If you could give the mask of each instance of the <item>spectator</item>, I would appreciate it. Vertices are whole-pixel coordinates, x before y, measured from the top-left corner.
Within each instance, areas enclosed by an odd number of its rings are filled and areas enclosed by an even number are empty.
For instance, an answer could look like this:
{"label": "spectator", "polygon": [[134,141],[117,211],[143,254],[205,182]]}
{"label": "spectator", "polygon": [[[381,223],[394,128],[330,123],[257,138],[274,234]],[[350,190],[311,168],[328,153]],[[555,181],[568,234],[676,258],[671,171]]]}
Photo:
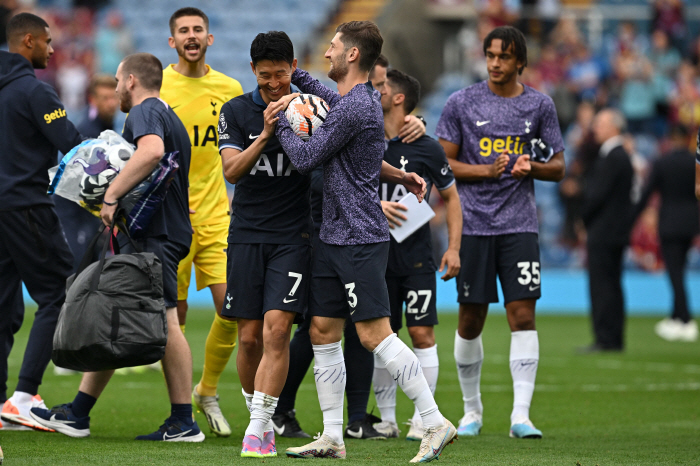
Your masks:
{"label": "spectator", "polygon": [[134,50],[131,33],[124,24],[121,14],[118,11],[114,10],[108,13],[106,17],[103,25],[99,27],[95,38],[95,46],[98,64],[97,67],[99,72],[113,75],[122,59]]}
{"label": "spectator", "polygon": [[698,328],[696,322],[692,320],[688,307],[684,282],[687,255],[694,238],[700,231],[700,217],[697,200],[694,195],[694,186],[695,180],[694,169],[695,163],[693,153],[688,151],[688,132],[682,125],[674,126],[671,136],[671,149],[670,153],[655,161],[648,181],[640,200],[635,209],[635,216],[650,210],[645,208],[653,193],[658,192],[661,198],[661,205],[658,222],[658,232],[661,242],[661,250],[673,291],[673,311],[669,317],[656,324],[655,331],[661,338],[671,341],[696,341],[698,337]]}
{"label": "spectator", "polygon": [[621,47],[613,65],[615,74],[621,85],[620,96],[620,108],[628,122],[629,130],[632,134],[651,133],[652,128],[651,124],[656,110],[656,100],[652,81],[653,69],[650,61],[627,42],[622,42]]}
{"label": "spectator", "polygon": [[567,74],[569,89],[576,95],[579,100],[595,100],[599,89],[607,74],[607,68],[603,61],[593,56],[588,48],[584,43],[576,45],[570,66]]}
{"label": "spectator", "polygon": [[661,30],[665,32],[670,39],[673,47],[680,52],[684,52],[687,40],[687,30],[684,11],[683,0],[654,0],[652,7],[652,30]]}
{"label": "spectator", "polygon": [[475,3],[478,14],[487,17],[493,22],[495,27],[515,24],[519,18],[522,5],[520,0],[477,0]]}
{"label": "spectator", "polygon": [[599,112],[592,123],[595,139],[601,146],[599,156],[587,178],[586,183],[582,216],[587,230],[587,241],[589,285],[594,336],[594,344],[581,349],[582,352],[622,351],[624,346],[624,330],[625,308],[621,280],[624,249],[629,242],[630,220],[632,206],[631,195],[634,173],[630,157],[623,146],[623,134],[626,122],[621,112],[608,108]]}

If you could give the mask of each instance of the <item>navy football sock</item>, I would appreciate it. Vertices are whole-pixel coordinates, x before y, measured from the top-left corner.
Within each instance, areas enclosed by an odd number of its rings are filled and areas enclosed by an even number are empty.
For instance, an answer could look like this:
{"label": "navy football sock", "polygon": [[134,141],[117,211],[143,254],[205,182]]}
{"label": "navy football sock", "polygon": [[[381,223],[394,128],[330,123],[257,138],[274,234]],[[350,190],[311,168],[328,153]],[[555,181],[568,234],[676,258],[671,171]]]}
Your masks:
{"label": "navy football sock", "polygon": [[374,360],[373,353],[364,348],[361,343],[353,322],[347,322],[345,330],[345,343],[344,352],[347,377],[346,388],[346,392],[348,403],[348,424],[357,421],[362,420],[366,414],[374,367]]}
{"label": "navy football sock", "polygon": [[83,392],[79,391],[76,396],[72,403],[71,408],[73,413],[76,417],[81,418],[88,416],[91,410],[96,403],[97,399],[94,397]]}
{"label": "navy football sock", "polygon": [[171,416],[181,421],[187,425],[193,425],[192,406],[189,402],[185,404],[171,404]]}

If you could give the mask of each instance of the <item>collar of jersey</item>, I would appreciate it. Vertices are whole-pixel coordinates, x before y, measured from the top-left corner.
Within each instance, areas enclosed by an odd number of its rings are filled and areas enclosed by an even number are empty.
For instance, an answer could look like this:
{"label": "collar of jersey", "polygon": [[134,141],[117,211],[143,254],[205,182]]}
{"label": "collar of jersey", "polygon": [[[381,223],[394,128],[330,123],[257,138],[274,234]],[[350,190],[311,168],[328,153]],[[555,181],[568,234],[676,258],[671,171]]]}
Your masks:
{"label": "collar of jersey", "polygon": [[[268,107],[267,106],[267,105],[264,101],[260,93],[260,89],[258,85],[252,92],[252,96],[254,103],[264,108]],[[292,93],[300,92],[296,86],[292,85],[290,89]]]}

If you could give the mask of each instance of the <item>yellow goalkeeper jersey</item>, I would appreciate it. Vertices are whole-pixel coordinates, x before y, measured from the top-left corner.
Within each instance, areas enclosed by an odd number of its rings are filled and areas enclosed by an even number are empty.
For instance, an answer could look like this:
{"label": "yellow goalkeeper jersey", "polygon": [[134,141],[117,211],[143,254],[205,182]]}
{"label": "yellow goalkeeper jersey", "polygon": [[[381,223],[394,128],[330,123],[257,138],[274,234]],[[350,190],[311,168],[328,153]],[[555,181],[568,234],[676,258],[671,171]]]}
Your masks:
{"label": "yellow goalkeeper jersey", "polygon": [[223,104],[243,93],[242,87],[238,81],[212,69],[207,65],[208,72],[202,78],[189,78],[174,70],[172,63],[164,71],[160,97],[168,103],[182,121],[188,132],[192,145],[189,178],[189,207],[196,212],[191,215],[192,226],[220,224],[229,221],[228,213],[228,200],[220,155],[218,151],[218,120],[220,110]]}

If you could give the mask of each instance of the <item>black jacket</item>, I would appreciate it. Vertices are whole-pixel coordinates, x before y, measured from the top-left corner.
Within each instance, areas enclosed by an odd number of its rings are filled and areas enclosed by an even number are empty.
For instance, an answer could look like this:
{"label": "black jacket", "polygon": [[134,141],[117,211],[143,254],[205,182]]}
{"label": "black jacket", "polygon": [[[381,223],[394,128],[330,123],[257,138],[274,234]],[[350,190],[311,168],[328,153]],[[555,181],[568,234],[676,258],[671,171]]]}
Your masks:
{"label": "black jacket", "polygon": [[82,138],[72,123],[67,119],[65,110],[54,89],[49,85],[38,80],[30,62],[21,55],[0,51],[0,210],[14,210],[40,205],[53,205],[52,201],[46,193],[49,181],[47,169],[56,165],[57,151],[67,153],[71,148],[80,143]]}
{"label": "black jacket", "polygon": [[605,156],[600,156],[587,176],[582,213],[582,217],[587,230],[588,243],[599,243],[624,245],[629,243],[629,235],[632,224],[633,206],[631,198],[631,193],[634,173],[630,158],[622,146],[616,146]]}
{"label": "black jacket", "polygon": [[659,212],[659,235],[662,239],[691,238],[700,232],[700,213],[695,195],[695,156],[686,150],[676,150],[654,162],[647,185],[646,185],[639,203],[635,210],[635,217],[639,215],[645,208],[651,194],[658,191],[661,196],[661,204]]}

